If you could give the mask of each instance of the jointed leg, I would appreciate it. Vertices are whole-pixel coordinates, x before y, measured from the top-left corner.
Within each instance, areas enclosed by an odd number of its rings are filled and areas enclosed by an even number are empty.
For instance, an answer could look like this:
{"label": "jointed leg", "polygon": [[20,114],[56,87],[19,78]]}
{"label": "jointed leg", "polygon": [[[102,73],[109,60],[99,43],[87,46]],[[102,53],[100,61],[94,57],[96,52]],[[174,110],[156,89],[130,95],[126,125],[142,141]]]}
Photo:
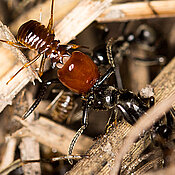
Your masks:
{"label": "jointed leg", "polygon": [[44,67],[46,58],[45,54],[43,54],[40,65],[39,72],[38,73],[40,77],[43,75]]}
{"label": "jointed leg", "polygon": [[29,62],[25,64],[14,74],[6,84],[8,84],[19,72],[25,68],[26,68],[35,62],[40,56],[40,54],[39,54],[35,57]]}
{"label": "jointed leg", "polygon": [[69,45],[65,45],[67,46],[67,50],[70,49],[84,48],[88,49],[90,47],[84,46],[73,44],[67,44]]}
{"label": "jointed leg", "polygon": [[46,92],[46,91],[51,84],[55,83],[59,83],[61,82],[57,79],[54,79],[50,80],[46,82],[43,83],[39,93],[38,97],[33,104],[29,109],[22,117],[22,119],[26,119],[35,109],[43,98]]}
{"label": "jointed leg", "polygon": [[111,69],[108,69],[106,73],[101,77],[100,78],[94,85],[92,88],[95,87],[97,87],[103,84],[106,79],[107,79],[114,73],[114,69],[113,68],[109,68]]}
{"label": "jointed leg", "polygon": [[[88,102],[85,102],[83,111],[82,124],[81,128],[78,130],[72,140],[68,150],[68,155],[72,155],[73,149],[79,137],[83,132],[86,128],[88,124]],[[68,158],[69,163],[71,164],[73,163],[71,159],[70,161]]]}
{"label": "jointed leg", "polygon": [[51,16],[49,20],[49,22],[47,28],[51,34],[54,34],[53,23],[53,12],[54,0],[52,0],[51,7]]}
{"label": "jointed leg", "polygon": [[0,40],[0,42],[3,42],[14,47],[19,48],[26,48],[24,49],[28,48],[24,46],[19,43],[17,43],[10,41]]}
{"label": "jointed leg", "polygon": [[107,123],[105,127],[105,133],[108,133],[110,129],[113,125],[114,123],[116,126],[117,121],[116,123],[116,118],[118,111],[114,110],[112,110],[112,113],[111,111],[110,116]]}

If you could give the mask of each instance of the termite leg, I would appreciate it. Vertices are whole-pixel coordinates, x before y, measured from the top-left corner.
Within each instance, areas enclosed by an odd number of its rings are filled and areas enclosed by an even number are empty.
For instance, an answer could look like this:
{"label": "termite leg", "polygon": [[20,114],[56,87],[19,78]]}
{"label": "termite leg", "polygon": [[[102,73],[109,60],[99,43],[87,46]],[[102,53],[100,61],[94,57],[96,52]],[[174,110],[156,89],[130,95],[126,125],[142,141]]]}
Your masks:
{"label": "termite leg", "polygon": [[40,65],[39,72],[38,73],[40,77],[43,75],[44,67],[46,58],[45,53],[42,57]]}
{"label": "termite leg", "polygon": [[51,14],[47,28],[51,34],[54,34],[53,23],[53,12],[54,0],[52,0],[51,7]]}
{"label": "termite leg", "polygon": [[[72,140],[68,150],[68,155],[72,155],[73,149],[78,139],[81,135],[88,125],[88,103],[86,100],[84,104],[83,114],[82,121],[82,125],[81,127],[76,133]],[[69,159],[68,160],[70,164],[73,164],[73,161]]]}
{"label": "termite leg", "polygon": [[14,74],[6,84],[8,84],[17,74],[25,68],[26,68],[36,61],[40,56],[40,54],[38,54],[38,55],[34,57],[31,61],[25,64]]}
{"label": "termite leg", "polygon": [[67,51],[69,49],[73,49],[82,48],[89,49],[89,47],[85,46],[78,45],[74,44],[68,44],[67,47]]}
{"label": "termite leg", "polygon": [[24,46],[19,43],[14,42],[10,41],[0,40],[0,42],[3,42],[14,47],[18,48],[22,48],[26,49],[28,48]]}

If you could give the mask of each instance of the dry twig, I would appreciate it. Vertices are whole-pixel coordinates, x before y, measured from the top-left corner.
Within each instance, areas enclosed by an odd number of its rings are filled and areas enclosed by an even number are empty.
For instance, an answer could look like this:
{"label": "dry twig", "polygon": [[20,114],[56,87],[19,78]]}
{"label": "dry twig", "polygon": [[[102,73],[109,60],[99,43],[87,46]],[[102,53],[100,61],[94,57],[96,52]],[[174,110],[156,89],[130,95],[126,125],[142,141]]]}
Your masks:
{"label": "dry twig", "polygon": [[0,170],[4,169],[5,168],[14,161],[15,154],[16,144],[17,141],[16,138],[7,138],[7,143],[5,144],[7,144],[5,153],[4,153],[0,166]]}
{"label": "dry twig", "polygon": [[[1,79],[0,86],[1,91],[0,94],[0,113],[8,104],[12,104],[12,101],[16,94],[20,92],[23,87],[30,81],[34,81],[35,78],[39,79],[38,75],[33,70],[29,68],[24,70],[22,74],[17,75],[17,77],[8,85],[6,85],[6,83],[10,78],[10,77],[16,73],[16,72],[22,65],[21,63],[17,63],[13,68],[9,67],[11,68],[7,71],[8,73]],[[2,39],[11,41],[16,42],[15,38],[14,37],[11,33],[7,27],[0,22],[0,38]],[[6,47],[12,51],[12,52],[15,56],[17,58],[22,62],[25,63],[27,62],[27,59],[22,52],[18,49],[11,46],[6,45],[8,44],[2,44]],[[0,59],[6,60],[6,58],[4,57]],[[7,63],[8,65],[8,61],[7,59]]]}
{"label": "dry twig", "polygon": [[[74,137],[75,131],[71,130],[50,120],[42,117],[40,117],[40,119],[31,123],[30,124],[25,121],[21,120],[20,118],[16,117],[16,119],[20,121],[24,126],[23,128],[12,134],[12,137],[23,137],[30,136],[34,138],[39,142],[45,145],[55,149],[59,152],[63,154],[67,154],[68,147],[72,138]],[[86,136],[84,136],[82,135],[77,143],[77,147],[76,147],[74,152],[77,154],[78,153],[84,153],[92,144],[92,139]]]}
{"label": "dry twig", "polygon": [[[166,0],[162,1],[150,1],[148,5],[148,1],[136,2],[131,2],[118,4],[114,4],[112,5],[103,12],[97,19],[97,21],[102,22],[106,22],[123,21],[149,18],[166,17],[171,17],[175,16],[175,10],[174,12],[175,6],[175,1],[167,0],[169,1]],[[154,14],[153,10],[157,13],[158,14]],[[152,9],[150,8],[151,6],[152,8]]]}

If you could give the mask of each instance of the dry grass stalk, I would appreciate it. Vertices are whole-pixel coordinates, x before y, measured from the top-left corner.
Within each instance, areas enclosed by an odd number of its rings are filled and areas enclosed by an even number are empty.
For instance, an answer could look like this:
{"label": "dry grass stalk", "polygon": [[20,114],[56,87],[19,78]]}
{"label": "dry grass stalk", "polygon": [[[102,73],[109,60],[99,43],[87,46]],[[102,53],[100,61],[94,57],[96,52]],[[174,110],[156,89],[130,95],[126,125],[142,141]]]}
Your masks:
{"label": "dry grass stalk", "polygon": [[[12,134],[12,137],[23,137],[30,136],[34,138],[39,142],[45,145],[55,149],[59,152],[65,155],[67,154],[68,148],[69,145],[75,133],[75,131],[74,131],[54,122],[48,119],[41,117],[40,118],[40,119],[30,124],[25,121],[21,120],[20,118],[16,117],[16,119],[20,121],[24,126],[25,127]],[[92,139],[86,136],[84,136],[82,135],[77,143],[77,145],[74,151],[75,154],[80,153],[84,153],[92,144]]]}
{"label": "dry grass stalk", "polygon": [[147,173],[144,175],[170,175],[174,174],[175,170],[175,166],[173,165],[172,165],[168,167],[162,170],[161,170],[154,172]]}
{"label": "dry grass stalk", "polygon": [[[97,19],[97,21],[101,22],[105,22],[124,21],[149,18],[166,17],[171,17],[175,16],[175,10],[174,12],[175,5],[175,1],[167,0],[169,1],[166,0],[162,1],[150,1],[148,5],[148,1],[136,2],[131,2],[118,4],[114,4],[112,5],[103,12]],[[157,15],[153,13],[153,12],[150,7],[150,5],[151,6],[153,10],[157,13]]]}
{"label": "dry grass stalk", "polygon": [[[22,66],[22,63],[19,63],[15,64],[14,62],[15,66],[13,68],[9,67],[9,70],[6,70],[7,74],[1,78],[0,87],[1,90],[0,95],[0,112],[9,104],[11,104],[13,99],[17,93],[19,93],[24,86],[30,81],[32,80],[32,82],[35,78],[39,79],[38,75],[29,67],[29,68],[24,70],[22,74],[17,75],[9,84],[10,85],[6,85],[6,83],[15,72]],[[0,38],[5,40],[9,40],[15,42],[16,42],[15,38],[14,37],[11,33],[7,27],[0,22]],[[10,49],[17,59],[24,63],[27,62],[27,59],[22,52],[18,49],[11,46],[6,45],[8,44],[2,44],[9,49]],[[6,60],[6,57],[4,57],[0,59]],[[6,63],[8,64],[8,59]]]}
{"label": "dry grass stalk", "polygon": [[62,44],[63,43],[66,43],[73,39],[90,24],[108,7],[109,7],[112,0],[95,1],[93,0],[82,0],[70,13],[66,15],[62,21],[57,25],[55,26],[55,30],[56,38],[60,40]]}
{"label": "dry grass stalk", "polygon": [[5,144],[7,144],[5,152],[2,158],[2,160],[0,166],[0,170],[4,169],[5,168],[14,161],[15,154],[16,144],[17,141],[16,138],[7,138],[7,143]]}

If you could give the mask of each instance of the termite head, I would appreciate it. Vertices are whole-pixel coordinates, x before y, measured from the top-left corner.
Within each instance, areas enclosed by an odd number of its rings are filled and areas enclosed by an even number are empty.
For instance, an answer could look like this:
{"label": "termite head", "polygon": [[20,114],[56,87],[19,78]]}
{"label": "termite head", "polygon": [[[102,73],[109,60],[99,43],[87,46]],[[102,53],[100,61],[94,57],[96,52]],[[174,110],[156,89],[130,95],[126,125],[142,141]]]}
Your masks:
{"label": "termite head", "polygon": [[70,57],[69,51],[68,53],[69,47],[66,45],[60,45],[60,41],[58,40],[54,40],[50,45],[49,49],[47,51],[47,57],[51,59],[52,67],[53,68],[55,68],[55,66],[60,69],[61,68],[63,67],[66,62],[67,62]]}

